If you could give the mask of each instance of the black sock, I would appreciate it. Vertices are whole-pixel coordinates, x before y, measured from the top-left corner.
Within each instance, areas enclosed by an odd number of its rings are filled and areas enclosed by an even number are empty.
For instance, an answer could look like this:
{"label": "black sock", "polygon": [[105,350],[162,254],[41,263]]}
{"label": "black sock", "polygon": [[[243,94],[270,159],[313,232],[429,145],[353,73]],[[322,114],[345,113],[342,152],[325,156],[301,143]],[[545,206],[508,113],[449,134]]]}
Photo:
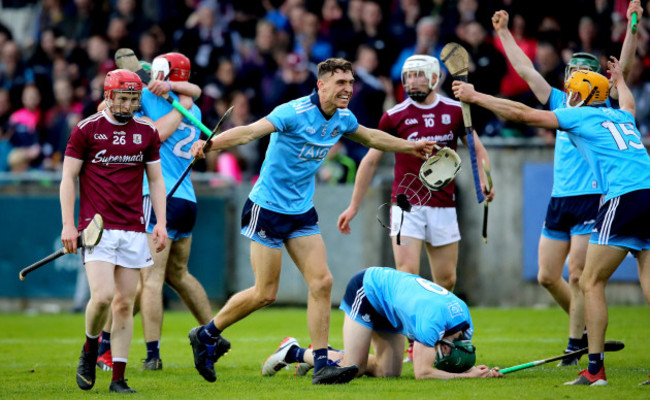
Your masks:
{"label": "black sock", "polygon": [[159,351],[160,341],[149,341],[151,342],[146,342],[147,354],[147,361],[156,358],[160,358]]}

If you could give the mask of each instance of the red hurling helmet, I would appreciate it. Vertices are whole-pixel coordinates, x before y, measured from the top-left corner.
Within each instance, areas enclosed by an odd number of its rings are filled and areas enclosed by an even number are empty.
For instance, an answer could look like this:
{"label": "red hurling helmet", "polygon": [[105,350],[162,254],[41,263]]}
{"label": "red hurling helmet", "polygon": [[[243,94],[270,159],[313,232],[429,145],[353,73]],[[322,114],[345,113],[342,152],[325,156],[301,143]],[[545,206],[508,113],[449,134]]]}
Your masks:
{"label": "red hurling helmet", "polygon": [[153,79],[176,81],[188,81],[191,70],[191,64],[189,59],[181,53],[171,52],[156,57],[153,61],[151,69]]}

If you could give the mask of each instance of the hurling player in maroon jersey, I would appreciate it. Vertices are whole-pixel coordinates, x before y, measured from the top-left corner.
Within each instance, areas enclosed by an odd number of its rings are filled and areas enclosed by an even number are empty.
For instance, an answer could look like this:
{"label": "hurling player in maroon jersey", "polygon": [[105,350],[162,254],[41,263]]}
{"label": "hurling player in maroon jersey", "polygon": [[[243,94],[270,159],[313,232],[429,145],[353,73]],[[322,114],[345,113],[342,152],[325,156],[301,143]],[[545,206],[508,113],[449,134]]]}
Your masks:
{"label": "hurling player in maroon jersey", "polygon": [[[145,169],[151,190],[151,198],[155,212],[160,216],[153,231],[157,251],[163,250],[167,242],[165,188],[159,158],[160,138],[154,126],[132,114],[140,105],[142,86],[141,78],[129,71],[120,69],[109,72],[105,77],[104,92],[107,108],[80,122],[72,131],[65,154],[60,191],[63,227],[60,239],[68,252],[77,253],[77,233],[86,227],[97,212],[103,217],[104,229],[100,243],[92,249],[81,249],[92,296],[86,308],[86,341],[82,349],[76,377],[78,386],[85,391],[94,386],[99,334],[112,307],[113,321],[112,332],[113,378],[109,388],[113,392],[132,393],[125,380],[124,375],[133,329],[133,308],[140,269],[153,264],[152,256],[148,246],[142,204],[142,183]],[[78,228],[74,222],[75,186],[78,178],[80,189],[80,211]]]}
{"label": "hurling player in maroon jersey", "polygon": [[[395,262],[398,270],[419,274],[421,248],[425,245],[433,279],[439,285],[452,291],[456,282],[456,268],[460,236],[457,219],[454,191],[455,184],[453,181],[439,191],[432,191],[431,196],[425,203],[416,205],[411,213],[404,212],[397,206],[391,206],[391,232]],[[414,55],[407,59],[402,70],[402,82],[408,98],[387,111],[381,118],[378,128],[400,138],[412,141],[424,139],[435,141],[438,146],[456,149],[458,137],[467,145],[460,103],[436,93],[435,89],[439,83],[440,75],[439,60],[427,55]],[[380,150],[370,149],[360,164],[351,201],[347,209],[338,217],[338,229],[345,234],[350,234],[350,223],[356,214],[384,153]],[[418,177],[422,161],[410,155],[396,153],[391,201],[395,204],[397,194],[401,193],[399,186],[405,173],[410,173]],[[489,157],[477,134],[474,133],[478,162],[481,166],[484,159],[489,167]],[[489,202],[494,198],[494,190],[487,192],[485,188],[484,176],[480,174],[481,187]],[[397,244],[396,236],[401,227],[401,245]],[[400,225],[401,213],[404,213],[404,220]],[[412,184],[421,184],[418,180]]]}

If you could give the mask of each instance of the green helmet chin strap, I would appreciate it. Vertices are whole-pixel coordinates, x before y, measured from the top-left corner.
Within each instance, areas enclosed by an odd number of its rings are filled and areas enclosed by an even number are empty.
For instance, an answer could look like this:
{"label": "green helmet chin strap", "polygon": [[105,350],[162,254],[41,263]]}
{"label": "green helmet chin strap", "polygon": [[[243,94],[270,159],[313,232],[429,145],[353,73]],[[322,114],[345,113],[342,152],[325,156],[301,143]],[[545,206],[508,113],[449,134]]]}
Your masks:
{"label": "green helmet chin strap", "polygon": [[573,54],[565,69],[565,81],[570,76],[572,68],[581,69],[585,69],[591,71],[600,73],[601,69],[600,63],[598,59],[595,55],[589,53],[583,52],[579,52]]}
{"label": "green helmet chin strap", "polygon": [[448,355],[444,355],[440,345],[438,348],[434,365],[438,369],[452,373],[461,373],[466,371],[475,365],[476,359],[476,347],[468,340],[456,340],[452,342],[445,340],[440,341],[450,347],[450,352]]}

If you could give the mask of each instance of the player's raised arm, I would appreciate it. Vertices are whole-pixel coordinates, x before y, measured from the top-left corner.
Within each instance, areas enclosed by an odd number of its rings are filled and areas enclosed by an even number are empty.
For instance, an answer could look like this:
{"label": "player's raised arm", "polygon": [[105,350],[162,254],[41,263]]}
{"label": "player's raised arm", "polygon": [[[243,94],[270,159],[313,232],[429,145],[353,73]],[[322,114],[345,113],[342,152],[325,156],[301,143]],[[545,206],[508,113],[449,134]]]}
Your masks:
{"label": "player's raised arm", "polygon": [[620,109],[630,112],[635,117],[635,100],[629,88],[625,82],[619,61],[614,57],[612,56],[608,62],[608,71],[611,77],[612,85],[617,89],[619,97],[619,103]]}
{"label": "player's raised arm", "polygon": [[636,12],[638,24],[640,23],[643,12],[643,8],[638,0],[633,0],[629,3],[626,14],[628,22],[625,38],[621,49],[621,53],[619,57],[622,75],[626,80],[627,78],[634,60],[637,47],[638,37],[638,30],[636,31],[632,30],[632,14]]}
{"label": "player's raised arm", "polygon": [[380,150],[404,153],[408,153],[420,159],[425,159],[433,150],[435,142],[428,140],[420,140],[416,142],[412,142],[398,138],[380,130],[367,128],[359,124],[357,131],[350,135],[349,138],[368,147],[371,147]]}
{"label": "player's raised arm", "polygon": [[551,93],[552,87],[535,68],[533,63],[517,44],[512,34],[508,29],[509,14],[505,11],[501,10],[494,13],[492,17],[492,23],[496,33],[504,48],[508,60],[520,77],[526,81],[540,103],[546,104]]}

